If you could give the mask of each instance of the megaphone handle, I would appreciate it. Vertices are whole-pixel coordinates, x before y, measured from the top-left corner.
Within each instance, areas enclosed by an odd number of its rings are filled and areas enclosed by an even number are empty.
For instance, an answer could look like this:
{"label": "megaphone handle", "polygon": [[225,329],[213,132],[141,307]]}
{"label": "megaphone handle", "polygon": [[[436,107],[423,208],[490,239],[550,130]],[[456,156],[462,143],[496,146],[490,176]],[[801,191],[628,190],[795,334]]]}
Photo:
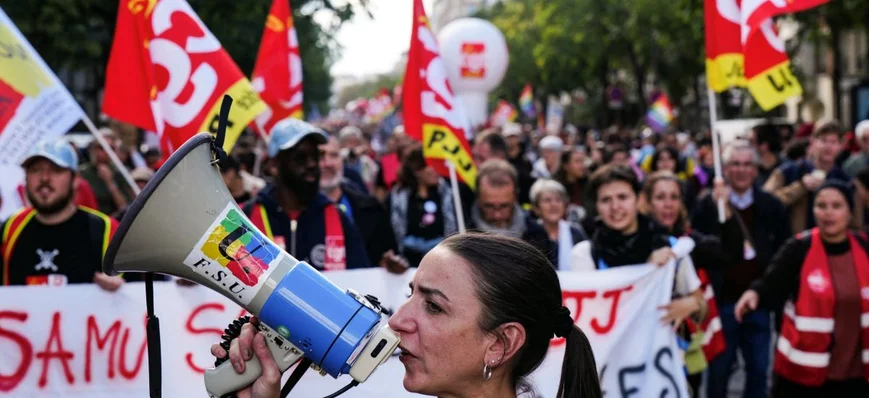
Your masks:
{"label": "megaphone handle", "polygon": [[[212,369],[205,369],[205,383],[207,392],[211,398],[218,398],[242,389],[254,383],[262,374],[262,366],[255,355],[245,362],[245,371],[240,374],[233,369],[230,361],[226,361]],[[260,331],[264,336],[266,344],[275,359],[281,374],[303,357],[303,353],[287,340],[281,337],[272,329],[261,323],[259,327]]]}

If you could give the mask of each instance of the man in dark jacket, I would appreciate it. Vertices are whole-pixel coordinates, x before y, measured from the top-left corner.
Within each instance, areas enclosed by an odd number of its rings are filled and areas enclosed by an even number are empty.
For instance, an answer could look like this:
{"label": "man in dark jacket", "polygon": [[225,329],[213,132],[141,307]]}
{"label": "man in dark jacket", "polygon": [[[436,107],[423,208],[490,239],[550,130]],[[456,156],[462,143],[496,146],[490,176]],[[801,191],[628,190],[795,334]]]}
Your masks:
{"label": "man in dark jacket", "polygon": [[319,193],[320,174],[318,145],[326,142],[328,136],[319,129],[302,121],[288,118],[278,122],[272,130],[268,148],[274,182],[262,190],[253,201],[244,205],[244,211],[254,224],[280,247],[286,250],[297,259],[307,262],[319,270],[336,270],[367,267],[371,265],[360,234],[353,222],[327,197]]}
{"label": "man in dark jacket", "polygon": [[359,189],[354,182],[347,179],[344,173],[348,170],[344,165],[340,150],[340,145],[336,137],[330,136],[327,142],[319,146],[321,175],[320,182],[320,191],[341,209],[354,223],[360,232],[368,255],[370,264],[382,266],[391,272],[401,273],[408,269],[407,261],[396,254],[398,248],[394,232],[389,215],[384,207],[372,196]]}
{"label": "man in dark jacket", "polygon": [[[725,150],[723,155],[724,171],[727,185],[717,181],[715,191],[701,200],[695,209],[692,225],[698,231],[720,237],[723,247],[733,261],[722,269],[708,269],[716,295],[721,323],[727,346],[726,351],[710,362],[707,396],[711,398],[726,397],[728,383],[737,348],[741,350],[746,363],[745,397],[766,397],[771,333],[770,309],[756,311],[739,323],[735,321],[734,310],[735,304],[753,281],[762,275],[771,258],[791,235],[786,210],[779,200],[761,189],[757,183],[759,157],[754,148],[746,141],[736,141]],[[718,199],[725,199],[725,222],[720,224],[717,204]]]}
{"label": "man in dark jacket", "polygon": [[477,198],[471,210],[471,216],[468,229],[520,238],[533,245],[545,255],[549,256],[549,238],[545,230],[524,211],[518,203],[517,196],[518,177],[514,168],[506,160],[492,159],[482,164],[477,174]]}

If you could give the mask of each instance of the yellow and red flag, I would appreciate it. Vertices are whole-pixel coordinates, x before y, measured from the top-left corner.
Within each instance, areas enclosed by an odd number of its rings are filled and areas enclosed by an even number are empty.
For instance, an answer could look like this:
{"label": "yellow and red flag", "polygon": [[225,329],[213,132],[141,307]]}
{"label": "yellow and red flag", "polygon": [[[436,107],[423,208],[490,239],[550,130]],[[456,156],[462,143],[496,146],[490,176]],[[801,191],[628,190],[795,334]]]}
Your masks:
{"label": "yellow and red flag", "polygon": [[779,15],[793,13],[822,5],[831,0],[741,0],[742,18],[742,24],[750,28],[755,28],[759,27],[769,19]]}
{"label": "yellow and red flag", "polygon": [[784,103],[788,98],[801,95],[802,91],[801,85],[792,72],[790,60],[786,52],[784,43],[779,37],[773,25],[772,19],[768,19],[758,27],[749,29],[744,47],[745,59],[745,76],[748,89],[760,107],[764,110],[770,110]]}
{"label": "yellow and red flag", "polygon": [[465,122],[456,108],[459,104],[454,96],[448,80],[446,68],[440,56],[436,39],[429,25],[421,0],[414,0],[413,18],[411,40],[403,91],[403,110],[407,135],[423,143],[423,152],[428,164],[444,176],[450,175],[445,161],[451,161],[455,166],[458,177],[473,189],[475,185],[477,171],[464,130]]}
{"label": "yellow and red flag", "polygon": [[518,113],[514,107],[508,101],[501,99],[498,103],[494,111],[490,117],[490,126],[499,127],[509,122],[513,122],[517,119]]}
{"label": "yellow and red flag", "polygon": [[290,10],[289,0],[274,0],[268,15],[252,77],[253,86],[269,109],[256,118],[255,125],[260,134],[267,137],[274,124],[283,119],[289,117],[301,119],[303,115],[302,66],[296,32]]}
{"label": "yellow and red flag", "polygon": [[710,88],[716,92],[720,92],[732,87],[745,87],[743,48],[741,38],[741,12],[736,0],[725,1],[705,0],[704,7],[705,25],[706,61],[707,80]]}
{"label": "yellow and red flag", "polygon": [[266,107],[239,68],[185,0],[120,0],[115,34],[107,68],[103,108],[103,112],[116,119],[159,134],[165,157],[198,132],[216,132],[221,101],[224,95],[230,95],[234,100],[229,117],[224,148],[229,152],[244,128]]}

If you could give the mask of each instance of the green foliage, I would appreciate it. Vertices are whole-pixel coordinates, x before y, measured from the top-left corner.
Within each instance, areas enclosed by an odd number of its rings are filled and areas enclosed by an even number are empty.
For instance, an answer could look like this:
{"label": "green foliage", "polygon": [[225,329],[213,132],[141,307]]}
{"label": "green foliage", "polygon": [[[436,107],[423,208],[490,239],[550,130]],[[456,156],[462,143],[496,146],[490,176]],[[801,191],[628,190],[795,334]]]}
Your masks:
{"label": "green foliage", "polygon": [[[88,72],[94,81],[90,90],[70,89],[96,99],[101,88],[113,38],[119,0],[0,0],[0,5],[53,70],[58,71],[63,69]],[[303,62],[305,111],[316,105],[323,111],[331,94],[331,77],[329,73],[334,47],[333,32],[343,22],[353,17],[353,8],[351,3],[337,9],[326,0],[292,0],[293,15]],[[271,0],[220,1],[208,0],[187,0],[192,7],[248,77],[252,72]],[[325,30],[313,21],[312,14],[319,9],[332,10],[336,24],[331,29]]]}

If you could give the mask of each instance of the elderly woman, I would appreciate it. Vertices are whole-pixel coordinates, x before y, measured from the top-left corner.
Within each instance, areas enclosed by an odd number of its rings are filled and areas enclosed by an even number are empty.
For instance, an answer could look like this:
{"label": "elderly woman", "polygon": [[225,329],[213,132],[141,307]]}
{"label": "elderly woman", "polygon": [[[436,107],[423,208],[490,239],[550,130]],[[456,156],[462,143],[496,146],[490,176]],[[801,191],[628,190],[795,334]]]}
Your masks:
{"label": "elderly woman", "polygon": [[[571,269],[577,271],[594,271],[623,266],[638,265],[648,263],[663,265],[676,257],[670,247],[671,235],[667,230],[653,220],[639,213],[638,204],[639,183],[633,170],[627,166],[609,165],[598,170],[590,177],[590,198],[595,205],[599,217],[596,228],[590,239],[579,243],[571,251]],[[688,316],[700,313],[705,309],[700,282],[690,257],[686,257],[679,260],[674,289],[674,293],[680,297],[673,300],[666,308],[665,321],[672,321],[678,325]]]}
{"label": "elderly woman", "polygon": [[869,248],[865,234],[849,232],[848,226],[853,213],[854,203],[850,186],[828,179],[816,192],[813,211],[818,227],[805,231],[788,241],[773,258],[764,276],[753,284],[738,301],[735,311],[736,319],[741,322],[745,314],[762,306],[768,308],[785,308],[783,320],[774,358],[772,397],[869,397],[869,293],[869,260],[866,255]]}
{"label": "elderly woman", "polygon": [[[534,391],[525,378],[542,363],[553,336],[566,337],[566,349],[556,398],[598,398],[602,396],[591,346],[582,331],[574,325],[568,309],[562,305],[562,294],[557,274],[543,255],[528,243],[514,238],[481,234],[463,234],[448,238],[426,255],[413,279],[409,298],[390,319],[389,326],[401,336],[399,360],[405,365],[404,387],[409,392],[442,397],[508,398]],[[251,324],[245,324],[239,337],[232,341],[228,357],[237,372],[243,372],[245,367],[242,351],[256,356],[262,364],[263,374],[253,385],[238,393],[239,397],[277,397],[280,389],[280,373],[261,336]],[[215,343],[211,350],[213,355],[224,358],[228,353]]]}
{"label": "elderly woman", "polygon": [[550,179],[540,179],[531,186],[530,195],[533,211],[538,218],[538,223],[542,225],[548,237],[548,250],[544,251],[553,265],[558,269],[570,269],[570,251],[575,244],[587,239],[586,235],[582,228],[565,220],[568,197],[567,192],[562,184]]}

